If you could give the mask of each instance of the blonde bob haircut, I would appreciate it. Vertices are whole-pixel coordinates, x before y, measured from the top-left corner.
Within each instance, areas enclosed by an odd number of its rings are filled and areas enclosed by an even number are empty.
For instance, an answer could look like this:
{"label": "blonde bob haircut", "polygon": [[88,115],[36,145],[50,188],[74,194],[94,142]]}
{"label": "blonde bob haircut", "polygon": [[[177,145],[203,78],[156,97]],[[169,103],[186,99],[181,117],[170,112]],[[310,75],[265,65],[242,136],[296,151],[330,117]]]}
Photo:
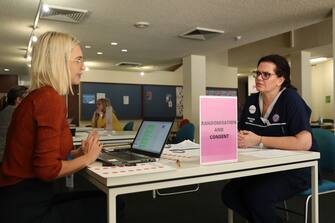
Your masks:
{"label": "blonde bob haircut", "polygon": [[70,58],[72,49],[81,43],[78,40],[72,36],[68,34],[57,32],[47,32],[40,36],[36,44],[34,45],[32,53],[31,70],[31,85],[30,90],[34,90],[40,88],[44,86],[50,86],[54,88],[60,95],[64,95],[68,94],[69,90],[72,92],[71,80],[70,63]]}

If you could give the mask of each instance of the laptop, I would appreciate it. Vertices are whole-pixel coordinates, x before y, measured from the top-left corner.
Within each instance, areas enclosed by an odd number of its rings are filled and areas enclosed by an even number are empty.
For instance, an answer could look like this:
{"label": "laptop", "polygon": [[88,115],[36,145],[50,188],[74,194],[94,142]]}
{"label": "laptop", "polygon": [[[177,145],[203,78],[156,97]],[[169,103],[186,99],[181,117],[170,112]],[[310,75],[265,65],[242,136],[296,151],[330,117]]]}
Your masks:
{"label": "laptop", "polygon": [[141,124],[139,129],[129,149],[124,149],[116,151],[110,151],[108,152],[105,148],[98,158],[100,160],[104,163],[108,165],[134,165],[137,163],[154,162],[158,158],[160,158],[162,152],[172,127],[173,123],[173,119],[158,119],[144,119]]}

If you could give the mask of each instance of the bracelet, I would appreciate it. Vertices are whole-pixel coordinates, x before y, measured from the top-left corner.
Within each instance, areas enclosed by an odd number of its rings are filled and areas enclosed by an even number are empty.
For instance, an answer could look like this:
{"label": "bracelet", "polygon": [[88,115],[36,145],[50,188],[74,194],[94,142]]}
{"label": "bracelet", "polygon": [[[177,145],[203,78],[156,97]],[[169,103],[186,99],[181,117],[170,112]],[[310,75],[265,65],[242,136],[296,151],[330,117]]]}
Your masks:
{"label": "bracelet", "polygon": [[260,136],[260,140],[258,144],[261,149],[264,147],[263,142],[262,144],[263,138],[263,136]]}

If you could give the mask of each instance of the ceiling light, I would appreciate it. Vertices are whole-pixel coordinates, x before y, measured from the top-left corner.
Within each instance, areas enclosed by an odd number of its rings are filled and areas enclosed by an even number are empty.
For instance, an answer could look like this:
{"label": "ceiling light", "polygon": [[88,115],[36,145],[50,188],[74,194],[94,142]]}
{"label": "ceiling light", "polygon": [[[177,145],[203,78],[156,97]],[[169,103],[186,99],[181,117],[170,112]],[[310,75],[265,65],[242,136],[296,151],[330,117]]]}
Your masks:
{"label": "ceiling light", "polygon": [[9,72],[11,70],[7,68],[4,69],[5,72]]}
{"label": "ceiling light", "polygon": [[90,49],[92,47],[89,45],[85,45],[86,50],[87,49]]}
{"label": "ceiling light", "polygon": [[143,76],[144,76],[144,72],[140,72],[140,75]]}
{"label": "ceiling light", "polygon": [[128,52],[128,50],[127,49],[123,49],[120,51],[124,52]]}
{"label": "ceiling light", "polygon": [[97,52],[98,55],[102,55],[104,53],[102,52]]}
{"label": "ceiling light", "polygon": [[36,35],[34,35],[33,34],[32,39],[33,42],[37,42],[38,39]]}
{"label": "ceiling light", "polygon": [[118,43],[116,42],[111,42],[111,45],[114,46],[118,45]]}
{"label": "ceiling light", "polygon": [[234,39],[236,40],[234,41],[238,41],[242,39],[242,36],[238,35],[237,37],[236,35]]}
{"label": "ceiling light", "polygon": [[137,28],[141,28],[139,29],[147,28],[151,25],[150,24],[149,22],[142,21],[138,21],[140,22],[137,22],[133,25]]}
{"label": "ceiling light", "polygon": [[26,65],[30,68],[31,66],[30,62],[29,64]]}
{"label": "ceiling light", "polygon": [[49,6],[47,4],[43,4],[43,11],[45,12],[49,12],[50,10]]}
{"label": "ceiling light", "polygon": [[319,57],[317,58],[310,59],[310,63],[314,64],[317,63],[323,62],[329,59],[325,57]]}
{"label": "ceiling light", "polygon": [[29,54],[26,59],[29,63],[32,59],[32,58]]}
{"label": "ceiling light", "polygon": [[241,74],[237,73],[237,76],[241,76]]}

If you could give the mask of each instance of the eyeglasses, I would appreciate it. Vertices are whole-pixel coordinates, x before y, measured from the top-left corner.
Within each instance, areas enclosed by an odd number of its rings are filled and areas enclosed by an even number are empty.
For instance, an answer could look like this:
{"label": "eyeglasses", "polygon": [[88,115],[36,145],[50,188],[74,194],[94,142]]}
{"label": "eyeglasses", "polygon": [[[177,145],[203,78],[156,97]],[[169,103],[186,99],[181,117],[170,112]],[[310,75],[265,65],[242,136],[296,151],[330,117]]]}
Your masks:
{"label": "eyeglasses", "polygon": [[75,62],[77,64],[83,64],[84,63],[84,59],[82,58],[78,58],[71,61]]}
{"label": "eyeglasses", "polygon": [[267,80],[272,76],[270,75],[274,75],[274,74],[267,72],[253,71],[252,74],[255,79],[259,77],[260,76],[261,76],[263,80]]}

